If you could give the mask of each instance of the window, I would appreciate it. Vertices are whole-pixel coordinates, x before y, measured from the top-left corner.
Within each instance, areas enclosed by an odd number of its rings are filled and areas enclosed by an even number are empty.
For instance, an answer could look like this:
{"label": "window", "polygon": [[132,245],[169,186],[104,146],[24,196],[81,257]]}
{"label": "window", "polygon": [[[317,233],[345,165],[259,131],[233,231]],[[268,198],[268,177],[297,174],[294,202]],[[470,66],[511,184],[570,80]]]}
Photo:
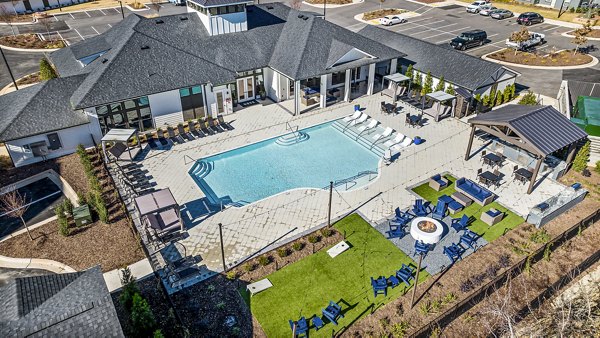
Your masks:
{"label": "window", "polygon": [[149,105],[149,101],[147,97],[142,97],[125,101],[118,103],[114,103],[107,105],[97,106],[96,111],[102,131],[105,135],[111,128],[134,128],[142,131],[153,128],[153,125],[151,113]]}
{"label": "window", "polygon": [[63,147],[62,146],[62,145],[58,135],[58,133],[53,133],[45,135],[48,137],[49,145],[48,149],[51,150],[57,150]]}
{"label": "window", "polygon": [[340,71],[342,72],[333,73],[332,76],[332,85],[336,85],[343,84],[345,81],[345,71]]}
{"label": "window", "polygon": [[229,14],[233,13],[244,12],[244,5],[228,5],[230,6],[214,7],[209,8],[209,11],[211,15],[220,15]]}
{"label": "window", "polygon": [[180,89],[180,94],[183,113],[183,117],[185,121],[195,119],[203,118],[206,116],[205,111],[202,90],[202,86],[195,86],[193,87]]}

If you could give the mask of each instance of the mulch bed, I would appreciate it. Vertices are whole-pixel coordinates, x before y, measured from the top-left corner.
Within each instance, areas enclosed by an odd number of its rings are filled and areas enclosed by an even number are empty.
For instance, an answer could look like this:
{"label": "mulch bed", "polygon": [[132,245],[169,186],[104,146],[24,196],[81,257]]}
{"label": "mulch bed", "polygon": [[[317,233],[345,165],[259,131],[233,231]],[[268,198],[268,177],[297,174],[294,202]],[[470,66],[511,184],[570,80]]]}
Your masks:
{"label": "mulch bed", "polygon": [[[125,213],[112,185],[106,174],[101,171],[98,175],[99,180],[105,186],[104,195],[110,215],[110,224],[104,224],[98,221],[76,229],[72,224],[70,236],[64,237],[58,233],[58,223],[53,221],[32,230],[33,241],[24,233],[0,243],[0,255],[21,258],[41,258],[55,260],[68,265],[77,270],[82,270],[100,264],[103,271],[109,271],[139,261],[145,257],[135,233]],[[75,191],[86,194],[90,189],[81,164],[78,155],[74,154],[59,158],[18,168],[12,168],[0,174],[0,187],[8,185],[46,170],[53,169],[68,182]]]}
{"label": "mulch bed", "polygon": [[311,4],[324,4],[325,2],[329,5],[338,5],[349,4],[353,2],[352,0],[307,0],[305,1]]}
{"label": "mulch bed", "polygon": [[22,35],[10,36],[6,36],[0,37],[0,44],[5,46],[17,48],[32,49],[45,49],[62,48],[65,46],[63,41],[40,40],[37,35],[33,34],[20,34]]}
{"label": "mulch bed", "polygon": [[17,80],[17,84],[18,86],[23,85],[34,84],[42,81],[41,80],[39,77],[39,72],[35,72],[37,73],[30,74],[23,77]]}
{"label": "mulch bed", "polygon": [[382,9],[380,10],[376,10],[364,13],[362,19],[365,20],[371,20],[380,18],[384,17],[388,15],[395,15],[405,13],[409,11],[402,9]]}
{"label": "mulch bed", "polygon": [[566,50],[555,53],[544,54],[540,54],[518,51],[516,52],[512,49],[504,49],[487,56],[490,58],[501,61],[506,62],[523,65],[556,67],[561,66],[572,66],[588,64],[593,60],[590,55],[579,53],[573,54],[573,51]]}

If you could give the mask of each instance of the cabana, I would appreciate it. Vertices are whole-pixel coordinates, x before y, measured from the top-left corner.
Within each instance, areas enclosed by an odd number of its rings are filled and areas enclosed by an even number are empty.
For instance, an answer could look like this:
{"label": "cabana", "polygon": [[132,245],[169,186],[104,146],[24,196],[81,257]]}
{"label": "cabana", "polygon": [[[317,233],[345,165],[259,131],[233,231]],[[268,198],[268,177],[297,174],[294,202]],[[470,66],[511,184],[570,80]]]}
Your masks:
{"label": "cabana", "polygon": [[[138,129],[123,129],[113,128],[101,139],[102,148],[106,162],[110,162],[108,154],[112,155],[115,161],[132,161],[141,151],[141,144],[137,130]],[[129,147],[128,142],[135,137],[138,147]],[[106,146],[109,142],[113,144],[107,151]]]}
{"label": "cabana", "polygon": [[167,188],[134,198],[135,205],[140,217],[141,222],[146,228],[150,234],[155,236],[160,239],[169,234],[179,231],[185,230],[181,218],[179,207],[174,198],[170,190]]}
{"label": "cabana", "polygon": [[[443,91],[436,91],[436,92],[425,94],[426,100],[422,100],[422,109],[423,113],[432,116],[437,123],[441,117],[450,115],[454,116],[454,110],[456,102],[456,96],[447,93]],[[432,107],[425,108],[425,101],[429,100],[433,101]],[[451,106],[441,104],[445,102],[452,100]]]}
{"label": "cabana", "polygon": [[[581,140],[587,138],[587,134],[558,111],[551,106],[508,105],[484,114],[480,114],[468,120],[471,125],[471,133],[464,161],[469,160],[476,129],[479,129],[507,143],[524,150],[535,158],[536,162],[527,193],[531,193],[540,170],[541,165],[549,155],[568,148],[566,163],[568,168],[573,161],[577,147],[577,143]],[[511,148],[504,148],[504,155],[510,155]]]}
{"label": "cabana", "polygon": [[[402,89],[399,93],[398,90],[399,84],[406,81],[409,81],[408,88],[410,88],[410,78],[402,74],[398,73],[387,75],[383,77],[381,95],[386,95],[392,98],[395,102],[398,96],[399,95],[403,95],[407,88],[402,86]],[[388,80],[388,88],[384,89],[383,88],[386,80]]]}

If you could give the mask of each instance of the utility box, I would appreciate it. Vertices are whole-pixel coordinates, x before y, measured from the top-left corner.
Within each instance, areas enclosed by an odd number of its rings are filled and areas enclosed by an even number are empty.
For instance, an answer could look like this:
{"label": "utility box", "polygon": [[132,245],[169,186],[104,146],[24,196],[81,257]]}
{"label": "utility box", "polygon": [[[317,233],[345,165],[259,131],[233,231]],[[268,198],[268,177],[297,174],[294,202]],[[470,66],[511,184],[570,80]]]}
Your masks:
{"label": "utility box", "polygon": [[73,215],[74,221],[77,227],[78,227],[92,223],[92,218],[90,210],[88,205],[84,203],[84,205],[77,207],[73,209]]}

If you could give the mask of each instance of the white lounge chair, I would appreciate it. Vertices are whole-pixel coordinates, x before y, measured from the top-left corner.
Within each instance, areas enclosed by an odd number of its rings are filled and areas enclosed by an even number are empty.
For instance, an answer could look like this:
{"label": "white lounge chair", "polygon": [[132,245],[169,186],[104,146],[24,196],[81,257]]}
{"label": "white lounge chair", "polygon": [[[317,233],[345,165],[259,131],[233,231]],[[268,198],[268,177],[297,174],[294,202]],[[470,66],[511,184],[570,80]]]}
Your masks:
{"label": "white lounge chair", "polygon": [[369,117],[367,114],[362,114],[360,117],[360,118],[353,120],[350,122],[350,126],[353,126],[364,123]]}
{"label": "white lounge chair", "polygon": [[390,136],[393,132],[393,129],[389,127],[385,127],[387,128],[380,134],[376,134],[372,137],[373,141],[373,144],[384,138],[386,138]]}
{"label": "white lounge chair", "polygon": [[402,148],[405,148],[412,144],[413,140],[412,138],[408,137],[406,137],[398,146]]}
{"label": "white lounge chair", "polygon": [[355,113],[344,118],[343,121],[347,123],[357,119],[362,115],[362,112],[360,111],[355,111]]}
{"label": "white lounge chair", "polygon": [[358,128],[357,130],[359,135],[366,131],[373,129],[377,126],[379,122],[377,120],[373,119],[371,119],[368,125],[364,125]]}
{"label": "white lounge chair", "polygon": [[394,138],[385,142],[384,145],[385,148],[390,148],[395,145],[401,142],[405,137],[406,136],[401,133],[398,133]]}

